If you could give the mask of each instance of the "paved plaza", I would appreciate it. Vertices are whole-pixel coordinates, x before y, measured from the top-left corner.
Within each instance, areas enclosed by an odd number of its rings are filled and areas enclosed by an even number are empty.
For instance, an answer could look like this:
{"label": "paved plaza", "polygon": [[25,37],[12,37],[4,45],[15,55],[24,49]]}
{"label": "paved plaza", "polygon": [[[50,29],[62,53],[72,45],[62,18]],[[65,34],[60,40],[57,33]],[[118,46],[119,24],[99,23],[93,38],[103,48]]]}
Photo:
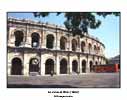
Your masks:
{"label": "paved plaza", "polygon": [[88,74],[80,75],[69,75],[53,76],[54,77],[50,76],[27,76],[29,77],[23,76],[8,76],[8,83],[7,87],[10,88],[99,88],[97,87],[102,88],[119,88],[120,86],[120,74],[118,73],[86,73]]}

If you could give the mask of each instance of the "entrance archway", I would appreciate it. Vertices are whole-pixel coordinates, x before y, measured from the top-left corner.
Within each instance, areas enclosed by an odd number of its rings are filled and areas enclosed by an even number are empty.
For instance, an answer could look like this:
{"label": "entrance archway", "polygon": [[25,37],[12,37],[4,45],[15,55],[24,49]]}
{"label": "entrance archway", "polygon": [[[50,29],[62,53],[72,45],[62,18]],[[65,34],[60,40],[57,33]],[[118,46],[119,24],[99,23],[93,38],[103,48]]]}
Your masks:
{"label": "entrance archway", "polygon": [[91,60],[89,63],[90,68],[90,72],[93,72],[93,62]]}
{"label": "entrance archway", "polygon": [[84,59],[82,62],[82,73],[86,73],[86,61]]}
{"label": "entrance archway", "polygon": [[23,41],[24,34],[22,33],[24,32],[17,30],[19,31],[15,31],[14,33],[15,37],[15,46],[20,46]]}
{"label": "entrance archway", "polygon": [[33,32],[31,36],[32,38],[32,42],[31,40],[32,47],[38,47],[39,45],[40,38],[39,34],[34,32],[34,34]]}
{"label": "entrance archway", "polygon": [[67,63],[66,59],[62,59],[60,62],[60,74],[67,74]]}
{"label": "entrance archway", "polygon": [[54,71],[54,61],[52,59],[48,59],[47,61],[46,59],[45,68],[45,74],[51,74],[51,71],[55,72]]}
{"label": "entrance archway", "polygon": [[72,63],[72,72],[77,73],[78,71],[78,63],[75,59]]}
{"label": "entrance archway", "polygon": [[36,58],[31,58],[29,64],[29,73],[36,72],[39,74],[39,69],[40,71],[39,64],[39,60]]}
{"label": "entrance archway", "polygon": [[11,64],[12,62],[11,75],[22,75],[22,70],[23,68],[21,59],[16,57],[17,58],[13,58]]}

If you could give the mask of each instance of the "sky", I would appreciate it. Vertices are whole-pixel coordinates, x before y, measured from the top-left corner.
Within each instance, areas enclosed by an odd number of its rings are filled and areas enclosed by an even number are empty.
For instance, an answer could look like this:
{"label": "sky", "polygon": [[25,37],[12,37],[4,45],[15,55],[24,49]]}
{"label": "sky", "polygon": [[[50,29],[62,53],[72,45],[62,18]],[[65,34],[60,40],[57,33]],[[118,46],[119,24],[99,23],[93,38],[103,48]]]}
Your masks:
{"label": "sky", "polygon": [[[95,29],[88,29],[89,34],[94,35],[92,36],[98,37],[101,42],[104,43],[105,47],[106,47],[105,50],[105,56],[108,58],[113,57],[119,54],[120,54],[120,44],[119,46],[120,42],[120,18],[112,15],[109,15],[105,18],[98,16],[96,16],[96,18],[102,21],[102,22],[99,28]],[[47,22],[53,24],[55,24],[59,26],[64,26],[64,24],[63,24],[66,19],[63,14],[61,14],[58,16],[57,17],[55,13],[51,13],[48,17],[41,18],[43,17],[38,18],[33,16],[33,13],[23,13],[19,12],[21,13],[8,13],[9,18],[10,17],[19,18],[23,19],[23,18],[32,20],[36,21],[40,21],[45,23]]]}

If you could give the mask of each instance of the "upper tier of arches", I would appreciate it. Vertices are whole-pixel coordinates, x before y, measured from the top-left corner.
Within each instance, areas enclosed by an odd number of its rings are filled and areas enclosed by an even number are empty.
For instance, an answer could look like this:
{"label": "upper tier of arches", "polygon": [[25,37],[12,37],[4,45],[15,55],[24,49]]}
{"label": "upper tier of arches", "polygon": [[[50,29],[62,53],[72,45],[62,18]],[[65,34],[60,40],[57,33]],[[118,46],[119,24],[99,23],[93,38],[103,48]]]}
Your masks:
{"label": "upper tier of arches", "polygon": [[[91,53],[91,52],[95,54],[100,54],[104,55],[104,51],[105,47],[100,41],[90,36],[86,35],[85,36],[81,38],[80,36],[73,36],[68,32],[66,32],[61,29],[61,30],[54,28],[54,29],[51,27],[41,27],[36,25],[32,26],[29,26],[31,25],[27,23],[29,27],[32,27],[29,30],[26,28],[23,27],[27,24],[23,22],[14,21],[16,22],[12,24],[15,24],[15,28],[11,26],[8,27],[8,42],[8,46],[10,46],[9,44],[13,44],[13,47],[17,47],[24,46],[26,47],[28,46],[32,48],[43,48],[59,50],[68,51],[78,52],[87,53]],[[35,29],[35,27],[33,26],[35,26],[41,29]],[[11,21],[8,23],[12,23]],[[51,31],[50,29],[52,29],[52,33]],[[20,29],[19,27],[20,25]],[[27,43],[27,46],[26,45]]]}

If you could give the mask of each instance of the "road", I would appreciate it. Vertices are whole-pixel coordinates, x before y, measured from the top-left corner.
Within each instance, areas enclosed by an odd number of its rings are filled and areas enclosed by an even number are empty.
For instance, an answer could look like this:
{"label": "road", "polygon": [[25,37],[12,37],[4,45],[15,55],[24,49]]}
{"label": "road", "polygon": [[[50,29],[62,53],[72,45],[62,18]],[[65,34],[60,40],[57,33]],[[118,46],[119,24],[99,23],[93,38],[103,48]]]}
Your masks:
{"label": "road", "polygon": [[48,76],[28,76],[30,77],[22,76],[8,76],[8,82],[7,87],[10,88],[119,88],[120,86],[120,74],[118,73],[88,73],[84,75],[69,75],[53,76],[54,77]]}

